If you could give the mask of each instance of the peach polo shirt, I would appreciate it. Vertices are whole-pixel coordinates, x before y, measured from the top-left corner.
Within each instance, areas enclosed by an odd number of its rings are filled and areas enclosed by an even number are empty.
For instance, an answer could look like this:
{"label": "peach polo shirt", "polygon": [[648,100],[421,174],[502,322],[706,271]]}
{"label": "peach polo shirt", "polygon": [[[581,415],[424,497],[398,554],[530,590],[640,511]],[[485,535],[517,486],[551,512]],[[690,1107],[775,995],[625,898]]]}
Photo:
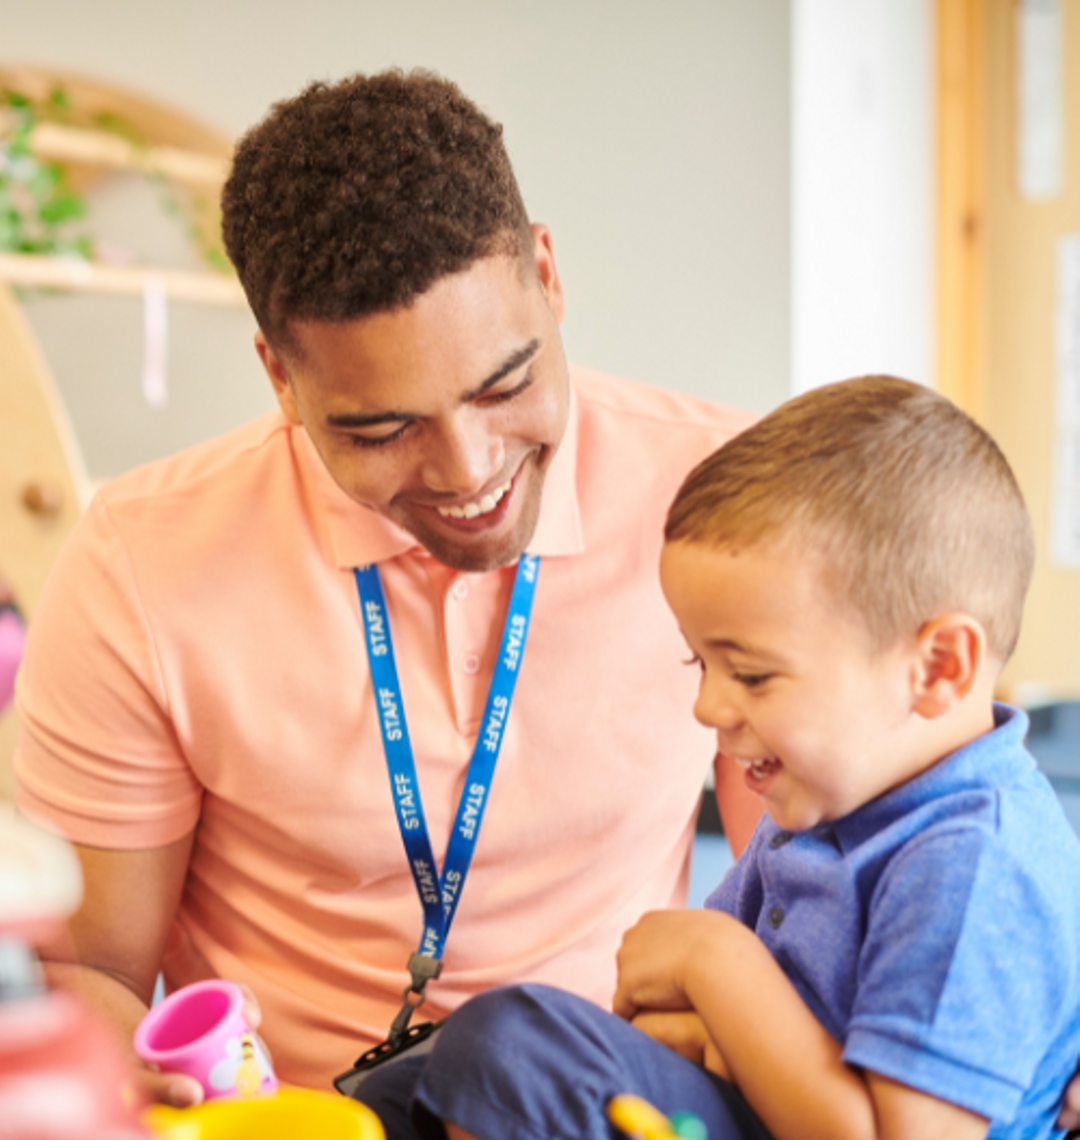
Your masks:
{"label": "peach polo shirt", "polygon": [[[18,697],[23,729],[16,760],[19,805],[78,842],[116,850],[165,845],[199,828],[165,972],[170,989],[193,979],[192,944],[221,976],[251,984],[264,1009],[263,1030],[283,1080],[321,1088],[387,1030],[407,981],[406,962],[421,934],[421,911],[396,825],[351,568],[379,563],[432,848],[441,861],[482,714],[515,569],[459,574],[436,561],[407,534],[339,491],[304,434],[275,413],[209,443],[131,473],[102,489],[58,560],[32,624]],[[445,955],[443,978],[431,985],[424,1015],[440,1017],[480,990],[512,981],[544,981],[609,1004],[619,937],[644,911],[682,903],[697,802],[714,750],[712,737],[691,718],[698,676],[659,588],[657,567],[666,508],[689,467],[751,421],[749,415],[575,368],[571,422],[548,475],[532,551],[542,556],[532,623],[488,808]]]}

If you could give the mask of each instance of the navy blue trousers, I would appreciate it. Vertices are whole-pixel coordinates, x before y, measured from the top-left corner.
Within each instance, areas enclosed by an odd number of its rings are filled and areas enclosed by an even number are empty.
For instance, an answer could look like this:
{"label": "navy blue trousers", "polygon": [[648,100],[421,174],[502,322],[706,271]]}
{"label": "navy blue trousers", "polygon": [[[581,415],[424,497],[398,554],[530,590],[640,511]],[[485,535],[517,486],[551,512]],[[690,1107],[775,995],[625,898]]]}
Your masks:
{"label": "navy blue trousers", "polygon": [[611,1097],[628,1092],[643,1097],[667,1115],[690,1111],[705,1123],[709,1140],[769,1140],[768,1134],[733,1086],[686,1060],[613,1015],[580,998],[546,986],[528,985],[494,990],[471,1000],[446,1021],[430,1054],[399,1060],[374,1071],[354,1094],[381,1117],[389,1140],[443,1140],[442,1119],[454,1123],[481,1140],[626,1140],[608,1121],[605,1110]]}

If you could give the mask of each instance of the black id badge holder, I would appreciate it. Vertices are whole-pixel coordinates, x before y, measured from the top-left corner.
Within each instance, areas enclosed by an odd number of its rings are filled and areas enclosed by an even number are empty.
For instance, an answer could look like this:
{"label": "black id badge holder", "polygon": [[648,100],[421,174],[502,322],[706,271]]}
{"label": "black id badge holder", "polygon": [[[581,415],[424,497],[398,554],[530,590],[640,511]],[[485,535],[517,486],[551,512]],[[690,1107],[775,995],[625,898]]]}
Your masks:
{"label": "black id badge holder", "polygon": [[441,961],[415,953],[408,960],[412,982],[403,992],[403,1005],[393,1022],[387,1039],[363,1053],[349,1070],[334,1078],[333,1083],[337,1091],[350,1098],[354,1098],[358,1087],[376,1068],[408,1056],[421,1056],[433,1048],[442,1022],[424,1022],[410,1026],[411,1015],[424,1002],[424,989],[428,980],[437,979],[441,971]]}

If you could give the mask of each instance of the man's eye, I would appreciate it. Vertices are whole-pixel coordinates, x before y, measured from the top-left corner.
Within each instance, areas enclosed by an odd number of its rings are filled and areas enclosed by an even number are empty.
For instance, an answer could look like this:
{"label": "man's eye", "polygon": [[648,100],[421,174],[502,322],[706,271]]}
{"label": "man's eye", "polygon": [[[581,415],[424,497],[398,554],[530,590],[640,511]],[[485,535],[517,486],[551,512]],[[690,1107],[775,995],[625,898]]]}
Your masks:
{"label": "man's eye", "polygon": [[356,435],[349,435],[348,439],[354,447],[363,448],[377,448],[392,443],[400,437],[410,424],[406,423],[388,435],[373,437],[368,437]]}
{"label": "man's eye", "polygon": [[512,388],[502,391],[486,393],[483,398],[487,403],[501,403],[512,399],[526,390],[534,382],[531,368],[519,383]]}

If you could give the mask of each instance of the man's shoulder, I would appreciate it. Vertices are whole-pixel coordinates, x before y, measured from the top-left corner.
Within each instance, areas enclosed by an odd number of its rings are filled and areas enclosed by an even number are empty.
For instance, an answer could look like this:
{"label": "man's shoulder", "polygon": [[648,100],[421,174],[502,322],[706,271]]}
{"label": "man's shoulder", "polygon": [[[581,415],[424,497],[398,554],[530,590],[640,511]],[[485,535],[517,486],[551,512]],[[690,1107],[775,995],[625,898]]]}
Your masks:
{"label": "man's shoulder", "polygon": [[679,436],[688,432],[715,435],[716,446],[747,428],[758,418],[757,413],[712,402],[688,395],[572,365],[571,378],[580,403],[582,418],[598,418],[622,421],[622,427],[637,426],[643,434]]}
{"label": "man's shoulder", "polygon": [[245,498],[251,488],[248,484],[260,478],[257,469],[290,447],[290,424],[275,410],[222,435],[131,470],[104,484],[98,492],[98,502],[112,510],[137,509],[141,503],[173,499],[198,501],[211,490],[218,501],[232,493]]}

